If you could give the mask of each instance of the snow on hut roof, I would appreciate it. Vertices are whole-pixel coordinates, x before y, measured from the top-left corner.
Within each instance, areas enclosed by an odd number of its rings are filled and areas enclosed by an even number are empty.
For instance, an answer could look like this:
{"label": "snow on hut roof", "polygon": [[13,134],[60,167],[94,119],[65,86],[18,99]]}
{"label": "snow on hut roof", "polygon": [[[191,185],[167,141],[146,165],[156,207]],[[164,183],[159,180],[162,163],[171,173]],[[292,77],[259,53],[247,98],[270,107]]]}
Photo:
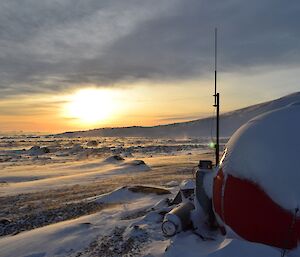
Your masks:
{"label": "snow on hut roof", "polygon": [[238,129],[228,142],[226,156],[222,165],[225,173],[228,173],[236,177],[247,179],[258,184],[273,200],[285,209],[292,210],[300,206],[300,168],[299,164],[300,156],[300,104],[296,103],[283,108],[257,116]]}

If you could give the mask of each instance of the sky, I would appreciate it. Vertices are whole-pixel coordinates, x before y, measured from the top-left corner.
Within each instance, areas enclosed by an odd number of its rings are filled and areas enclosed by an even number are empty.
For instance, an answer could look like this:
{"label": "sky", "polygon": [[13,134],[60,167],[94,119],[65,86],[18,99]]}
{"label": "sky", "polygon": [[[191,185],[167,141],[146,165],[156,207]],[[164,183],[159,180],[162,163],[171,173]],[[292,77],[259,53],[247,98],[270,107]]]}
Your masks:
{"label": "sky", "polygon": [[218,87],[221,94],[221,113],[270,100],[295,92],[300,90],[298,76],[300,69],[300,2],[296,0],[285,1],[277,0],[134,0],[0,0],[0,132],[21,131],[59,132],[103,127],[141,125],[146,126],[184,121],[208,116],[213,113],[214,45],[214,28],[218,27]]}

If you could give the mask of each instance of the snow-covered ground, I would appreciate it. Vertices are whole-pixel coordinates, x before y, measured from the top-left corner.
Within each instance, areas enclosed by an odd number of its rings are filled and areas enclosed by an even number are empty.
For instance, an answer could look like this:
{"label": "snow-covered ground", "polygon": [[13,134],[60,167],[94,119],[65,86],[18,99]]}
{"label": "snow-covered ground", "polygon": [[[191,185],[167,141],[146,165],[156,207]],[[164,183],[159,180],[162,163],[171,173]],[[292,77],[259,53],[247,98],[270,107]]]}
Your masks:
{"label": "snow-covered ground", "polygon": [[[228,241],[221,237],[214,241],[204,241],[191,232],[183,232],[172,238],[165,238],[161,231],[161,225],[164,214],[170,210],[167,198],[172,200],[182,179],[193,179],[193,172],[199,160],[212,158],[212,154],[207,149],[208,139],[161,139],[129,138],[125,139],[103,138],[56,138],[45,136],[16,136],[14,137],[2,137],[0,144],[0,206],[0,256],[6,257],[87,256],[204,256],[225,257],[280,256],[280,252],[266,246],[238,241]],[[152,187],[146,187],[141,185],[152,185]]]}
{"label": "snow-covered ground", "polygon": [[[28,257],[61,256],[161,256],[167,257],[192,256],[228,257],[241,256],[245,257],[262,256],[279,256],[279,252],[266,246],[238,241],[231,242],[223,238],[213,241],[204,241],[191,232],[183,232],[172,238],[166,238],[162,235],[161,228],[161,224],[164,213],[171,210],[167,203],[167,198],[172,196],[167,190],[161,189],[162,192],[154,190],[142,193],[138,191],[132,192],[128,187],[123,187],[104,195],[92,198],[86,200],[99,202],[113,205],[95,214],[84,216],[74,220],[62,222],[36,229],[13,236],[8,236],[0,239],[0,255],[8,257],[24,256]],[[171,193],[176,193],[177,187],[169,188]]]}
{"label": "snow-covered ground", "polygon": [[[59,186],[69,186],[79,184],[92,182],[116,175],[120,175],[135,172],[151,170],[148,164],[156,163],[156,158],[164,158],[165,156],[182,155],[192,155],[192,152],[199,153],[205,152],[207,147],[208,139],[185,139],[179,140],[169,139],[153,140],[142,138],[116,139],[117,138],[75,138],[71,139],[65,138],[57,138],[46,136],[16,136],[14,137],[2,137],[0,141],[0,195],[26,193],[34,191],[57,188]],[[114,156],[120,156],[120,159],[113,159]],[[137,162],[144,159],[145,163]]]}

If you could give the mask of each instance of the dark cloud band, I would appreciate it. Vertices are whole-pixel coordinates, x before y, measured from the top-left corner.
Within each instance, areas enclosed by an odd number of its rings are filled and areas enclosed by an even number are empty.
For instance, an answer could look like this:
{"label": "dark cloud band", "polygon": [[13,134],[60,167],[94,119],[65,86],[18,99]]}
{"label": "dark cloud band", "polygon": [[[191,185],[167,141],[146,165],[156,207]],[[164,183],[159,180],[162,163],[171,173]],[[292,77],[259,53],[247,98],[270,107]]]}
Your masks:
{"label": "dark cloud band", "polygon": [[181,1],[177,0],[155,1],[124,0],[116,1],[80,0],[43,1],[35,0],[22,1],[12,0],[3,0],[0,4],[0,88],[2,97],[23,93],[46,92],[68,88],[78,84],[91,83],[101,86],[127,80],[145,79],[154,80],[174,80],[204,76],[213,69],[213,30],[216,25],[220,31],[220,61],[222,70],[247,72],[249,68],[267,66],[298,66],[300,62],[300,36],[299,32],[300,18],[300,1],[264,0],[243,1],[239,0],[199,0]]}

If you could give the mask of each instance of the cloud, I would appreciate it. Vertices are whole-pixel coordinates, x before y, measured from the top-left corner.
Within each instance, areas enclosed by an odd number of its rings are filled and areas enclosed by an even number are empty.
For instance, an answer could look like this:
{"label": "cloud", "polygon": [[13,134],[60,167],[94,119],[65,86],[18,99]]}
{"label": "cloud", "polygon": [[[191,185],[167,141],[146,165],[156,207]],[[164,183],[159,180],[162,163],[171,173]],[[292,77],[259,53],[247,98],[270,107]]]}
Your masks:
{"label": "cloud", "polygon": [[83,84],[95,84],[100,86],[120,84],[125,80],[132,81],[140,79],[159,80],[177,80],[202,76],[205,77],[213,68],[213,30],[216,25],[219,29],[220,43],[220,69],[226,72],[236,71],[243,72],[262,67],[287,66],[297,66],[300,62],[300,44],[299,23],[300,1],[264,0],[243,1],[239,0],[226,0],[222,1],[212,0],[154,0],[150,1],[128,0],[112,0],[108,1],[88,0],[50,0],[46,1],[34,0],[21,1],[15,0],[3,0],[0,4],[0,85],[1,97],[19,94],[28,94],[36,92],[55,92]]}
{"label": "cloud", "polygon": [[171,122],[179,122],[195,120],[199,119],[199,117],[207,117],[211,115],[211,113],[207,113],[208,112],[204,113],[200,113],[196,114],[184,115],[170,116],[166,117],[158,116],[162,118],[157,119],[157,120],[160,124],[161,122],[169,124]]}
{"label": "cloud", "polygon": [[62,106],[66,105],[69,102],[66,100],[57,100],[48,98],[39,98],[39,100],[31,98],[22,98],[18,97],[18,98],[7,99],[3,99],[0,102],[0,115],[3,119],[4,116],[10,117],[8,116],[15,117],[17,116],[21,117],[30,116],[28,117],[37,116],[43,116],[48,117],[52,114],[58,112]]}

